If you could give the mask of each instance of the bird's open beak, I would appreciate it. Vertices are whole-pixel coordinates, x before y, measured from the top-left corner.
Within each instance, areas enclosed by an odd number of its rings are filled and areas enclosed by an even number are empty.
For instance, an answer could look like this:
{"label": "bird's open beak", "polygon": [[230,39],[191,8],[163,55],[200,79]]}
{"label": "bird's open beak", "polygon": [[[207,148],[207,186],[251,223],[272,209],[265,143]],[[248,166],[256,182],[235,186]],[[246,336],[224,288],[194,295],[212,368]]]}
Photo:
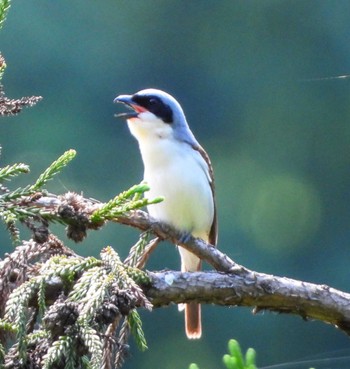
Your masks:
{"label": "bird's open beak", "polygon": [[113,102],[116,103],[122,103],[133,109],[133,111],[117,114],[115,114],[115,117],[120,118],[124,118],[128,119],[133,118],[137,118],[139,114],[139,113],[147,111],[146,109],[139,105],[135,103],[132,99],[132,95],[120,95],[115,98]]}

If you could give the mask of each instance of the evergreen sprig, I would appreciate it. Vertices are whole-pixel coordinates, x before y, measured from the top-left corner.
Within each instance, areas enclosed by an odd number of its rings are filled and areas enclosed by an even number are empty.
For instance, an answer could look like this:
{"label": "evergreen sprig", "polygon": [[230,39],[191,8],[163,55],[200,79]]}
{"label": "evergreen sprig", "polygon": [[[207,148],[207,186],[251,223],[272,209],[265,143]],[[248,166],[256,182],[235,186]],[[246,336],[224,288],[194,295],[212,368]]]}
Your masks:
{"label": "evergreen sprig", "polygon": [[118,287],[120,290],[126,289],[131,292],[135,296],[137,300],[141,302],[144,307],[150,310],[152,309],[152,305],[149,301],[144,294],[142,290],[134,280],[135,273],[137,274],[136,279],[149,280],[144,272],[135,268],[127,266],[120,260],[119,256],[115,250],[111,247],[106,247],[101,253],[101,258],[107,265],[111,270],[111,274],[113,277],[113,285]]}
{"label": "evergreen sprig", "polygon": [[45,338],[47,339],[49,338],[48,333],[46,330],[42,329],[37,329],[39,330],[35,330],[34,332],[27,335],[27,339],[28,345],[33,345],[37,343],[41,340]]}
{"label": "evergreen sprig", "polygon": [[96,280],[98,280],[102,273],[104,276],[105,274],[104,270],[101,274],[101,269],[97,266],[84,272],[75,284],[68,297],[70,301],[76,301],[74,302],[84,301],[88,295],[90,290],[93,290],[96,286]]}
{"label": "evergreen sprig", "polygon": [[[80,313],[79,320],[81,322],[90,322],[94,317],[97,310],[102,304],[107,292],[108,288],[112,282],[111,278],[107,274],[105,269],[101,267],[94,267],[88,271],[83,274],[82,282],[76,284],[69,299],[73,301],[78,301],[82,304],[82,309]],[[90,279],[89,284],[86,283],[87,279]]]}
{"label": "evergreen sprig", "polygon": [[50,180],[57,174],[61,172],[64,167],[72,160],[74,159],[76,155],[76,151],[71,149],[67,151],[56,160],[41,174],[37,180],[34,185],[30,186],[29,189],[30,191],[35,192],[39,190]]}
{"label": "evergreen sprig", "polygon": [[[43,277],[35,277],[21,285],[12,292],[7,302],[5,311],[4,320],[8,322],[13,323],[18,332],[22,327],[23,323],[26,319],[26,312],[28,305],[29,300],[31,299],[36,292],[42,278]],[[19,332],[19,334],[23,334],[23,332]]]}
{"label": "evergreen sprig", "polygon": [[147,343],[142,327],[142,322],[140,316],[136,310],[132,310],[128,317],[128,322],[131,328],[131,331],[138,347],[141,351],[144,351],[148,349]]}
{"label": "evergreen sprig", "polygon": [[141,196],[146,192],[149,191],[149,187],[146,183],[142,183],[132,187],[128,190],[123,192],[105,204],[100,208],[94,212],[90,218],[92,222],[99,222],[103,221],[112,220],[125,213],[129,211],[142,208],[151,204],[155,204],[164,200],[160,197],[151,200]]}
{"label": "evergreen sprig", "polygon": [[[0,81],[1,81],[6,68],[6,63],[4,58],[0,52]],[[0,30],[1,28],[1,20],[0,22]]]}
{"label": "evergreen sprig", "polygon": [[78,256],[74,257],[67,257],[63,255],[58,255],[50,258],[41,268],[40,274],[44,276],[48,279],[52,277],[57,276],[66,280],[69,284],[75,279],[77,275],[92,268],[96,266],[101,265],[101,261],[93,257],[82,258]]}
{"label": "evergreen sprig", "polygon": [[[19,187],[11,191],[2,185],[0,188],[3,192],[0,196],[0,217],[7,226],[12,238],[15,242],[19,242],[19,231],[15,224],[18,221],[25,221],[29,219],[45,219],[48,221],[53,221],[62,222],[59,216],[55,215],[49,210],[38,206],[34,206],[30,204],[31,197],[37,195],[39,191],[45,192],[42,187],[57,174],[75,157],[76,153],[74,150],[69,150],[51,164],[39,177],[33,185],[28,185],[23,188]],[[18,163],[0,168],[0,185],[6,180],[9,180],[20,174],[29,172],[29,168],[26,164]]]}
{"label": "evergreen sprig", "polygon": [[150,231],[146,231],[146,232],[141,233],[139,239],[135,245],[131,247],[131,248],[127,257],[124,261],[125,264],[132,266],[137,266],[139,261],[145,250],[147,245],[149,244],[150,238],[152,233]]}
{"label": "evergreen sprig", "polygon": [[[15,334],[16,332],[16,328],[14,325],[14,324],[8,322],[3,319],[0,319],[0,337],[3,336],[5,336],[5,332],[8,334]],[[0,368],[3,368],[3,364],[5,359],[6,351],[4,346],[2,342],[0,340]]]}
{"label": "evergreen sprig", "polygon": [[46,294],[45,296],[46,288],[46,284],[44,278],[42,278],[39,283],[38,286],[37,298],[38,304],[38,311],[40,316],[43,317],[46,309]]}
{"label": "evergreen sprig", "polygon": [[101,364],[103,360],[103,344],[102,340],[96,330],[90,326],[86,324],[79,324],[79,333],[83,341],[85,346],[88,350],[91,357],[90,364],[92,369],[101,369]]}
{"label": "evergreen sprig", "polygon": [[[73,349],[73,338],[69,336],[60,336],[52,345],[44,356],[43,359],[43,369],[49,369],[53,367],[53,364],[61,361],[68,363],[72,363]],[[71,369],[75,367],[67,364],[64,369],[72,368]]]}
{"label": "evergreen sprig", "polygon": [[19,175],[23,173],[29,173],[29,166],[25,164],[21,163],[17,163],[17,164],[5,166],[4,168],[0,168],[0,183],[2,183],[6,180],[10,180],[11,178]]}
{"label": "evergreen sprig", "polygon": [[3,24],[6,19],[7,14],[11,4],[10,5],[10,0],[0,0],[0,30],[3,26]]}
{"label": "evergreen sprig", "polygon": [[[0,210],[1,208],[1,203],[7,203],[19,199],[19,198],[31,196],[41,190],[43,186],[57,174],[74,158],[76,154],[76,150],[68,150],[61,156],[50,165],[39,177],[33,185],[29,185],[23,188],[18,188],[13,191],[4,194],[0,196]],[[3,167],[0,171],[0,182],[3,182],[4,180],[8,180],[12,177],[21,173],[29,173],[29,167],[24,164],[13,164],[15,165]]]}
{"label": "evergreen sprig", "polygon": [[5,208],[9,209],[13,209],[17,204],[18,203],[14,203],[14,201],[24,197],[32,196],[35,192],[30,189],[32,187],[29,185],[25,187],[24,188],[20,187],[15,189],[15,190],[7,192],[2,195],[0,195],[0,205],[1,207],[1,203]]}
{"label": "evergreen sprig", "polygon": [[0,368],[4,368],[3,367],[5,356],[5,350],[4,346],[0,343]]}
{"label": "evergreen sprig", "polygon": [[24,359],[26,357],[27,339],[26,341],[27,322],[29,318],[30,314],[28,309],[29,301],[35,294],[41,281],[42,277],[36,277],[24,283],[12,292],[7,302],[4,317],[4,321],[10,323],[16,331],[17,338],[18,342],[18,351],[20,358]]}
{"label": "evergreen sprig", "polygon": [[13,324],[8,322],[3,319],[0,319],[0,331],[5,331],[9,333],[15,333],[16,331],[16,329]]}

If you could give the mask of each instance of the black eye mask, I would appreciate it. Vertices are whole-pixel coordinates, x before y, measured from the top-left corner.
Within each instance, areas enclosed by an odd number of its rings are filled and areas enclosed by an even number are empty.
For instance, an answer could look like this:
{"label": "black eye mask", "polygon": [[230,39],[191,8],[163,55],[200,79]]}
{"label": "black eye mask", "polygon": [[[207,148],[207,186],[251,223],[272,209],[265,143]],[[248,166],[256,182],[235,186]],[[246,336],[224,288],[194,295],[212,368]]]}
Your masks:
{"label": "black eye mask", "polygon": [[158,117],[164,121],[164,123],[169,123],[169,124],[173,123],[173,114],[171,108],[160,99],[159,97],[150,95],[148,96],[135,95],[132,97],[132,101],[141,106]]}

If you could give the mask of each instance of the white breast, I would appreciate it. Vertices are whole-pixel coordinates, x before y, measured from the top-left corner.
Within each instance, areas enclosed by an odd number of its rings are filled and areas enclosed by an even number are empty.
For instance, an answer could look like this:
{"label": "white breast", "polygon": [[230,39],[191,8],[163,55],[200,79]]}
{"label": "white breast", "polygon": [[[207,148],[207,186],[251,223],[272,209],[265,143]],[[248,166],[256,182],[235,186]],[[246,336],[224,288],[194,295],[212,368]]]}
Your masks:
{"label": "white breast", "polygon": [[172,225],[177,229],[182,231],[192,233],[195,237],[200,237],[207,240],[210,229],[213,221],[214,207],[212,193],[209,182],[208,168],[206,163],[200,154],[189,145],[185,143],[181,143],[171,138],[160,139],[153,143],[147,142],[141,142],[140,147],[145,169],[144,175],[144,179],[149,185],[151,189],[149,193],[150,198],[160,196],[164,196],[164,201],[158,204],[149,206],[148,210],[151,216],[159,220]]}

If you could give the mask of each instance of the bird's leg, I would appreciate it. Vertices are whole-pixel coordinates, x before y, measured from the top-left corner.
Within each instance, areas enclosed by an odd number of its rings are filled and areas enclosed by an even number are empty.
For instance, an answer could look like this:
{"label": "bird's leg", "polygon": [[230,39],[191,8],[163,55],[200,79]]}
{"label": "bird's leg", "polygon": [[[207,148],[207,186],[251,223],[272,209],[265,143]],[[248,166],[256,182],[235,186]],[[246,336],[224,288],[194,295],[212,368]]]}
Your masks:
{"label": "bird's leg", "polygon": [[183,232],[182,232],[179,238],[180,243],[187,243],[190,239],[192,235],[190,232],[185,232],[187,231]]}

